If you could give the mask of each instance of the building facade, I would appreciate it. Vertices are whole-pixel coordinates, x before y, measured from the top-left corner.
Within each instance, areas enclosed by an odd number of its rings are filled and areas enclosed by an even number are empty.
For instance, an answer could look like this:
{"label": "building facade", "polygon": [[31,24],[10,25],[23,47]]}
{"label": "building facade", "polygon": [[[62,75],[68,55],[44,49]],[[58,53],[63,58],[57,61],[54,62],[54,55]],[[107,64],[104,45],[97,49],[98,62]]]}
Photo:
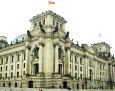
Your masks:
{"label": "building facade", "polygon": [[1,44],[0,53],[0,87],[21,87],[25,88],[27,87],[31,88],[35,87],[44,88],[66,88],[71,87],[69,88],[83,89],[87,89],[91,88],[92,89],[96,88],[107,89],[114,89],[115,85],[115,60],[113,55],[111,55],[110,49],[111,49],[110,45],[104,42],[93,44],[90,47],[86,44],[79,45],[77,41],[76,45],[69,37],[69,32],[66,32],[65,27],[65,25],[67,21],[62,17],[51,11],[47,11],[32,17],[34,18],[30,19],[31,26],[29,31],[27,29],[27,33],[19,36],[14,39],[11,43],[12,44],[8,44],[6,40],[6,37],[2,36],[0,39],[0,46]]}

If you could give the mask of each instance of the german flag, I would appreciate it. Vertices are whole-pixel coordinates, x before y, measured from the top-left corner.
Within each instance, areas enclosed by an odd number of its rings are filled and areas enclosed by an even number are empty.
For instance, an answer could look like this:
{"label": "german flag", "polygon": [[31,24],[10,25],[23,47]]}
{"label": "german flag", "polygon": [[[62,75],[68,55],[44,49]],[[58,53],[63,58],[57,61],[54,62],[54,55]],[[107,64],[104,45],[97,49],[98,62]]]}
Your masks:
{"label": "german flag", "polygon": [[48,2],[48,6],[55,5],[55,2],[49,1]]}

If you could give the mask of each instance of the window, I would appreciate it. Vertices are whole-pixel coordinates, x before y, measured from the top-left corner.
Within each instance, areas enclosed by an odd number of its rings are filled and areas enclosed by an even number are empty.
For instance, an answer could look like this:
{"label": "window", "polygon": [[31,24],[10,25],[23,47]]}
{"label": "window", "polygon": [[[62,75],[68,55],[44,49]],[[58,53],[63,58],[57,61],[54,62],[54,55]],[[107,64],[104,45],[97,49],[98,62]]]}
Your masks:
{"label": "window", "polygon": [[82,67],[80,67],[80,71],[82,71]]}
{"label": "window", "polygon": [[0,80],[2,77],[2,73],[0,73]]}
{"label": "window", "polygon": [[34,57],[38,58],[39,56],[39,48],[37,46],[34,50]]}
{"label": "window", "polygon": [[17,83],[15,83],[15,87],[17,87]]}
{"label": "window", "polygon": [[62,24],[60,24],[60,29],[62,29]]}
{"label": "window", "polygon": [[77,71],[77,65],[75,65],[75,71]]}
{"label": "window", "polygon": [[75,73],[75,77],[77,80],[77,73]]}
{"label": "window", "polygon": [[17,55],[17,61],[21,60],[20,59],[20,55]]}
{"label": "window", "polygon": [[45,20],[43,20],[43,25],[45,25]]}
{"label": "window", "polygon": [[79,89],[79,84],[77,84],[77,89]]}
{"label": "window", "polygon": [[13,78],[13,72],[11,72],[11,78]]}
{"label": "window", "polygon": [[35,29],[37,27],[37,23],[35,23],[34,25]]}
{"label": "window", "polygon": [[71,68],[71,63],[70,65],[70,70]]}
{"label": "window", "polygon": [[19,64],[17,64],[17,69],[19,69]]}
{"label": "window", "polygon": [[77,63],[77,57],[75,55],[75,63]]}
{"label": "window", "polygon": [[3,83],[3,87],[5,87],[5,83]]}
{"label": "window", "polygon": [[19,72],[17,72],[17,78],[19,78]]}
{"label": "window", "polygon": [[6,67],[6,72],[7,70],[7,65]]}
{"label": "window", "polygon": [[3,63],[3,59],[1,59],[1,66]]}
{"label": "window", "polygon": [[84,89],[84,84],[82,84],[82,89]]}
{"label": "window", "polygon": [[58,26],[58,22],[57,21],[56,26]]}
{"label": "window", "polygon": [[2,66],[0,70],[1,72],[2,70]]}
{"label": "window", "polygon": [[82,66],[82,58],[80,58],[80,63]]}
{"label": "window", "polygon": [[22,55],[24,56],[23,58],[25,61],[26,57],[26,54]]}
{"label": "window", "polygon": [[58,50],[58,57],[60,60],[63,56],[63,51],[60,47]]}
{"label": "window", "polygon": [[80,77],[82,81],[82,74],[80,74]]}
{"label": "window", "polygon": [[6,63],[8,63],[8,56],[6,59]]}
{"label": "window", "polygon": [[25,71],[23,71],[23,75],[25,75]]}
{"label": "window", "polygon": [[53,19],[53,26],[55,26],[55,21]]}
{"label": "window", "polygon": [[23,68],[25,68],[25,62],[23,65]]}
{"label": "window", "polygon": [[14,60],[14,56],[12,56],[12,61],[11,59],[12,63]]}
{"label": "window", "polygon": [[7,73],[5,73],[5,78],[7,78]]}
{"label": "window", "polygon": [[70,57],[70,61],[73,61],[73,52],[71,50]]}
{"label": "window", "polygon": [[13,70],[13,65],[11,65],[11,70]]}
{"label": "window", "polygon": [[9,87],[11,87],[11,83],[9,83]]}

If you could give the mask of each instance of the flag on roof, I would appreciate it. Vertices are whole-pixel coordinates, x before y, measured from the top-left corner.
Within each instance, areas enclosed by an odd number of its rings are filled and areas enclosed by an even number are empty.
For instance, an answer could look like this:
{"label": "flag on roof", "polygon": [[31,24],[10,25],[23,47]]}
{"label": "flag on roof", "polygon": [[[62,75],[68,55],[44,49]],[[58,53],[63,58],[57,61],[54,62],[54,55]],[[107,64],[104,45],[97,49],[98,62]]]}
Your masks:
{"label": "flag on roof", "polygon": [[55,5],[55,2],[49,1],[48,2],[48,6],[53,5]]}

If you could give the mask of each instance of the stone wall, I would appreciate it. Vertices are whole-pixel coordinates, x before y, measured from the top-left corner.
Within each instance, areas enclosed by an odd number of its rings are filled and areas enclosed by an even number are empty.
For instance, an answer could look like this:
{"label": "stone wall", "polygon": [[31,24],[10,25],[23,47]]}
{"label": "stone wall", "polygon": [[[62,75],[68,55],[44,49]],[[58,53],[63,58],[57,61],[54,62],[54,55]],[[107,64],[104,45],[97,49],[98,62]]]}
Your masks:
{"label": "stone wall", "polygon": [[[70,89],[72,90],[64,89],[42,89],[42,91],[115,91],[115,90],[111,90],[107,89],[108,90],[96,89]],[[2,88],[1,86],[0,91],[41,91],[41,89],[39,88]]]}

